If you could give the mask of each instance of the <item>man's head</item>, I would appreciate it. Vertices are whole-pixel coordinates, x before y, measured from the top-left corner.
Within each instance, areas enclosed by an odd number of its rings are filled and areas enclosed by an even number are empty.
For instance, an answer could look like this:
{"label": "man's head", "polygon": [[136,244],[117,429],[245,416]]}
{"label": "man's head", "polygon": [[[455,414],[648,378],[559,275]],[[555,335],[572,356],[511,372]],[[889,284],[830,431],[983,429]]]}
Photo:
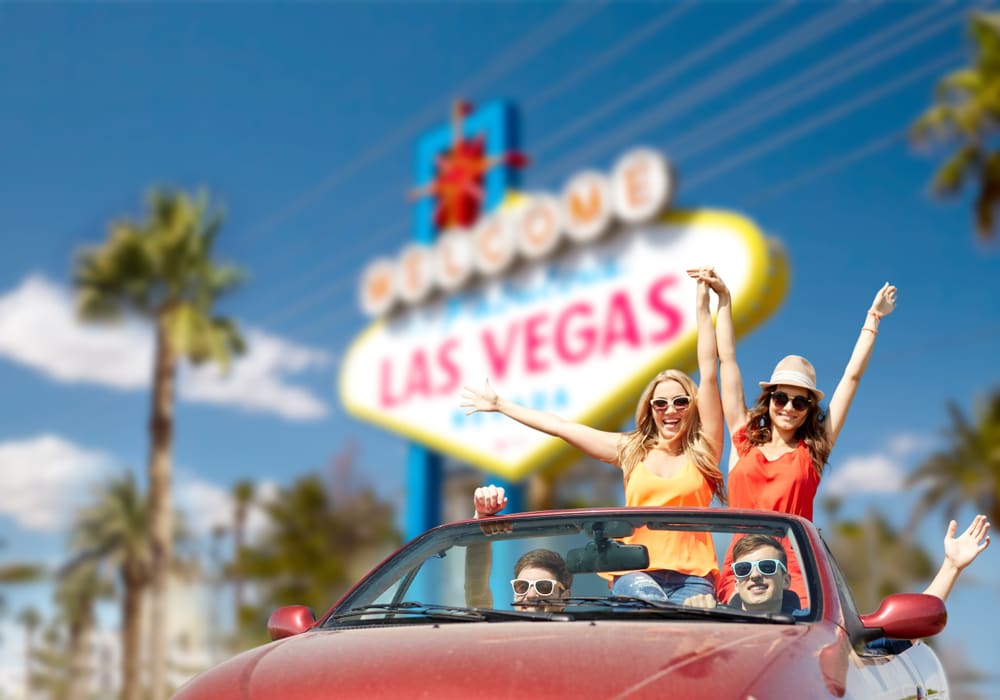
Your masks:
{"label": "man's head", "polygon": [[784,591],[790,586],[790,577],[787,571],[787,556],[780,542],[771,536],[756,534],[749,534],[740,539],[734,547],[732,567],[736,583],[736,591],[740,598],[744,610],[755,612],[781,612]]}
{"label": "man's head", "polygon": [[512,585],[514,592],[514,604],[521,609],[530,610],[560,610],[563,606],[556,601],[570,594],[573,578],[561,556],[552,550],[544,549],[534,549],[525,554],[515,563]]}

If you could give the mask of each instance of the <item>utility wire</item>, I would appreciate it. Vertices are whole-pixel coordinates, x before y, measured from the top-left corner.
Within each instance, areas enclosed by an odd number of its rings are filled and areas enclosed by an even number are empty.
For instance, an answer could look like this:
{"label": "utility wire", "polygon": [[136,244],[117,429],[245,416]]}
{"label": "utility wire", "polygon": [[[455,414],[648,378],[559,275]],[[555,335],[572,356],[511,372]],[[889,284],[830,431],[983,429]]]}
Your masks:
{"label": "utility wire", "polygon": [[610,131],[604,138],[589,142],[586,148],[576,150],[567,157],[554,163],[537,176],[540,182],[548,183],[573,167],[590,161],[653,127],[662,127],[669,119],[683,114],[696,106],[787,58],[796,52],[810,47],[819,39],[859,17],[872,8],[871,6],[838,6],[822,15],[811,20],[747,56],[743,56],[682,92],[670,95],[652,108],[618,128]]}
{"label": "utility wire", "polygon": [[[247,233],[246,243],[253,244],[277,226],[312,205],[323,196],[390,152],[395,148],[410,139],[433,119],[437,119],[448,100],[436,100],[380,141],[362,153],[344,167],[336,171],[297,197],[273,215],[267,218]],[[501,53],[481,71],[456,87],[457,94],[472,94],[482,86],[503,75],[538,54],[546,47],[604,8],[605,2],[591,3],[569,3],[544,24]]]}

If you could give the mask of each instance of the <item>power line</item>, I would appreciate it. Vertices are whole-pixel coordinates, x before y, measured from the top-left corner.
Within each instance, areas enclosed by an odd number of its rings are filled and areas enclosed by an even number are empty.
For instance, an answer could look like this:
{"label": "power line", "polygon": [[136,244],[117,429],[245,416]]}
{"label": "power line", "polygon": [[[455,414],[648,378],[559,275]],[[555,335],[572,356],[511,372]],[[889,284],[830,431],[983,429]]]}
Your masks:
{"label": "power line", "polygon": [[[708,45],[702,50],[688,55],[686,59],[672,65],[669,69],[654,76],[628,92],[625,98],[614,101],[614,105],[620,106],[626,104],[636,96],[669,78],[678,75],[681,71],[695,66],[726,48],[739,39],[748,34],[789,9],[792,5],[779,5],[761,13]],[[338,281],[309,298],[316,300],[327,300],[344,287],[344,281]],[[278,315],[283,321],[310,307],[306,304],[296,304],[294,311],[286,309]],[[566,128],[571,131],[579,127],[585,120],[578,120]],[[344,254],[339,251],[335,259],[340,260],[344,258]],[[823,18],[842,11],[836,10],[832,13],[827,13]],[[636,44],[630,38],[625,41],[632,45]],[[538,152],[533,147],[533,154]],[[811,27],[813,23],[806,23]],[[559,133],[566,133],[565,129]]]}
{"label": "power line", "polygon": [[864,94],[791,129],[762,144],[746,150],[688,179],[688,186],[693,187],[714,178],[785,144],[797,139],[878,99],[894,92],[910,84],[919,78],[934,71],[939,71],[960,56],[962,52],[955,52],[941,59],[926,63],[901,77]]}
{"label": "power line", "polygon": [[843,155],[826,162],[815,168],[808,170],[780,183],[753,193],[747,197],[748,205],[756,205],[773,198],[799,186],[816,180],[844,168],[890,147],[905,139],[907,131],[904,129],[873,139],[862,146]]}
{"label": "power line", "polygon": [[[522,103],[526,110],[536,109],[579,82],[601,67],[619,58],[644,41],[650,38],[695,6],[693,2],[674,6],[652,21],[643,25],[640,29],[627,36],[616,44],[538,95],[525,99]],[[353,207],[351,211],[352,217],[356,219],[381,206],[394,193],[387,189],[378,196],[370,199],[360,207]],[[280,262],[292,260],[310,247],[326,231],[316,231],[292,250],[281,256]],[[317,272],[326,271],[330,266],[328,262],[305,277],[298,276],[291,280],[293,286],[301,286],[307,278],[311,282]],[[383,237],[381,234],[365,239],[366,246],[379,243]],[[340,251],[338,257],[330,260],[337,260],[357,250]],[[403,223],[391,228],[392,233],[404,227]],[[278,294],[287,290],[288,284]]]}
{"label": "power line", "polygon": [[603,138],[589,144],[585,149],[574,151],[570,156],[554,163],[537,177],[543,182],[547,182],[550,176],[568,170],[571,164],[579,164],[608,151],[651,127],[661,127],[670,117],[675,117],[751,76],[773,65],[797,51],[808,47],[819,38],[856,19],[871,7],[869,6],[837,6],[832,10],[803,24],[795,30],[784,35],[779,39],[719,70],[687,90],[669,97],[624,125],[611,131]]}
{"label": "power line", "polygon": [[[857,17],[857,12],[844,12],[839,8],[807,22],[775,44],[753,54],[757,60],[743,61],[738,71],[719,70],[707,83],[710,89],[721,90],[733,81],[743,77],[762,64],[766,66],[784,57],[787,53]],[[692,54],[684,65],[691,67],[719,51],[729,46],[735,41],[774,18],[785,7],[781,6],[768,12],[762,13],[706,47],[705,51]],[[339,280],[310,296],[308,300],[286,308],[266,320],[273,322],[286,320],[306,310],[316,303],[329,299],[345,288],[352,280],[346,278]],[[671,107],[682,108],[686,103],[682,95],[676,102],[670,102]],[[340,251],[335,259],[340,261],[346,256]],[[666,73],[661,73],[654,79],[661,80]],[[675,74],[676,64],[671,70],[671,75]],[[642,87],[650,85],[652,81],[646,81]]]}
{"label": "power line", "polygon": [[[869,102],[904,86],[936,64],[928,64],[902,78],[865,95],[835,110],[803,124],[778,138],[744,152],[726,163],[751,160],[793,139],[801,137],[813,130],[858,108]],[[324,299],[329,298],[352,281],[345,278],[323,290],[318,296]],[[695,183],[716,176],[714,170],[696,175]],[[284,320],[302,311],[303,307],[298,304],[293,312],[284,313],[280,316]],[[326,322],[342,319],[346,314],[338,313],[325,317]],[[313,329],[319,324],[311,323],[308,328]]]}
{"label": "power line", "polygon": [[600,107],[585,114],[540,142],[533,144],[532,153],[537,156],[575,135],[595,122],[638,99],[664,83],[701,63],[790,9],[790,3],[773,6],[711,42],[701,49],[693,52],[614,98],[603,102]]}
{"label": "power line", "polygon": [[[246,243],[253,244],[276,226],[294,216],[317,201],[322,196],[348,180],[369,165],[375,162],[399,145],[410,139],[431,120],[437,118],[447,100],[441,99],[434,102],[342,168],[336,171],[297,197],[284,207],[248,232]],[[591,3],[570,3],[557,12],[551,20],[523,38],[518,43],[502,52],[481,71],[457,87],[457,94],[471,94],[481,86],[508,72],[527,60],[583,22],[605,6],[604,2]]]}
{"label": "power line", "polygon": [[[680,160],[702,152],[737,135],[762,122],[853,76],[865,69],[878,64],[954,24],[963,18],[954,14],[938,24],[925,27],[923,31],[907,34],[902,40],[895,40],[895,35],[910,30],[912,24],[923,20],[944,7],[936,4],[927,11],[916,13],[884,31],[880,32],[760,94],[737,107],[675,138],[678,145],[690,141],[696,145],[685,151],[682,145],[669,150],[672,158]],[[858,61],[858,54],[874,46],[886,49]],[[833,69],[850,62],[844,69],[833,73]]]}
{"label": "power line", "polygon": [[694,1],[676,5],[655,20],[646,24],[609,49],[595,57],[591,61],[536,96],[526,99],[523,103],[526,110],[537,109],[579,82],[599,68],[619,58],[638,45],[656,34],[686,12],[695,7]]}

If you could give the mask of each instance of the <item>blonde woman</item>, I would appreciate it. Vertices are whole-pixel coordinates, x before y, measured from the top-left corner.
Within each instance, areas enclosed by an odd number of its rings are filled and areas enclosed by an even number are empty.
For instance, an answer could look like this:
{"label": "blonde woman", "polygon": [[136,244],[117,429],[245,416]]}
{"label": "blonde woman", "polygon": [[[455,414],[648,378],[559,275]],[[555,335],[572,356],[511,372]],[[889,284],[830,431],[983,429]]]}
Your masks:
{"label": "blonde woman", "polygon": [[[709,305],[709,288],[705,282],[698,282],[696,299],[697,345],[700,385],[681,371],[669,369],[654,376],[640,396],[635,413],[635,430],[625,433],[603,431],[502,399],[487,381],[481,390],[466,386],[461,406],[473,412],[498,412],[536,430],[558,437],[590,456],[622,469],[627,506],[709,506],[714,497],[725,503],[724,481],[718,466],[721,457],[724,422],[718,386],[716,342]],[[651,562],[647,571],[624,573],[612,577],[612,594],[683,603],[695,596],[713,594],[719,570],[713,543],[708,533],[656,532],[641,529],[627,540],[647,546]],[[503,504],[493,503],[495,510],[481,513],[486,516],[499,511]]]}

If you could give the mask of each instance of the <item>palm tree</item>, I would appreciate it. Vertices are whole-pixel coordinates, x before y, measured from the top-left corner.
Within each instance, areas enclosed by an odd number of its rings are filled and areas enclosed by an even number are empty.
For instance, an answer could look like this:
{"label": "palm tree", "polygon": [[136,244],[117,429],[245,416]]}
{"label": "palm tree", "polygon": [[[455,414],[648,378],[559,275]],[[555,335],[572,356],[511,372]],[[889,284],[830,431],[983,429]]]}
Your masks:
{"label": "palm tree", "polygon": [[106,565],[111,565],[118,576],[121,586],[122,661],[121,682],[123,700],[136,700],[139,696],[139,651],[141,647],[141,608],[144,591],[151,581],[152,567],[152,552],[149,536],[148,504],[129,471],[122,476],[112,479],[100,488],[93,504],[81,510],[76,519],[72,544],[74,558],[62,569],[67,575]]}
{"label": "palm tree", "polygon": [[80,565],[64,571],[60,577],[56,592],[56,599],[60,605],[62,615],[67,626],[65,696],[68,700],[83,700],[88,697],[91,669],[90,658],[91,654],[90,640],[96,621],[94,606],[97,599],[112,597],[113,585],[97,561],[87,560]]}
{"label": "palm tree", "polygon": [[257,608],[245,607],[239,623],[238,643],[245,647],[265,641],[263,620],[275,607],[295,603],[311,605],[316,609],[323,609],[343,593],[360,575],[399,545],[401,537],[394,524],[395,513],[391,505],[379,500],[371,489],[359,489],[335,502],[319,474],[309,474],[300,478],[290,487],[280,489],[275,498],[264,505],[269,526],[258,540],[243,549],[241,565],[244,576],[255,584],[259,600]]}
{"label": "palm tree", "polygon": [[978,408],[974,422],[970,422],[956,404],[950,403],[948,407],[951,419],[951,427],[946,433],[950,443],[947,448],[931,455],[908,478],[906,485],[923,488],[923,495],[915,510],[913,518],[917,519],[929,510],[939,506],[944,508],[946,517],[951,518],[963,507],[972,504],[979,513],[987,514],[993,523],[1000,522],[1000,389],[996,389]]}
{"label": "palm tree", "polygon": [[232,571],[235,619],[239,620],[244,606],[244,576],[242,570],[241,554],[245,548],[246,528],[249,507],[255,496],[255,484],[249,480],[241,480],[233,488],[234,511],[233,524],[233,550],[234,548]]}
{"label": "palm tree", "polygon": [[33,697],[34,687],[33,668],[32,661],[35,649],[35,634],[42,622],[41,616],[36,608],[30,606],[20,610],[16,620],[25,628],[25,698]]}
{"label": "palm tree", "polygon": [[976,231],[985,241],[995,238],[995,210],[1000,201],[1000,152],[997,148],[996,134],[1000,123],[1000,13],[977,13],[971,16],[970,30],[975,43],[976,56],[974,64],[947,75],[938,82],[935,96],[936,104],[925,111],[914,124],[911,132],[915,141],[924,142],[936,137],[954,143],[956,150],[936,174],[932,188],[940,195],[953,195],[960,191],[967,177],[978,179],[979,189],[975,202]]}
{"label": "palm tree", "polygon": [[149,213],[144,221],[121,220],[112,224],[106,244],[83,251],[75,268],[78,312],[85,321],[105,322],[119,319],[127,312],[148,319],[155,327],[155,344],[150,425],[149,476],[149,511],[152,546],[151,597],[151,668],[152,700],[162,700],[165,694],[167,586],[173,558],[172,540],[171,455],[174,419],[174,385],[178,360],[186,358],[194,363],[213,361],[226,370],[233,355],[244,351],[244,343],[233,320],[215,315],[213,308],[218,299],[237,284],[243,273],[229,265],[217,265],[212,259],[213,247],[221,226],[221,215],[209,211],[206,196],[193,197],[181,192],[152,192]]}
{"label": "palm tree", "polygon": [[927,553],[916,543],[893,528],[881,513],[870,510],[861,521],[836,519],[836,507],[827,506],[827,512],[833,521],[828,527],[826,539],[847,581],[860,612],[873,612],[884,597],[891,594],[923,588],[929,580],[933,572],[933,564]]}

